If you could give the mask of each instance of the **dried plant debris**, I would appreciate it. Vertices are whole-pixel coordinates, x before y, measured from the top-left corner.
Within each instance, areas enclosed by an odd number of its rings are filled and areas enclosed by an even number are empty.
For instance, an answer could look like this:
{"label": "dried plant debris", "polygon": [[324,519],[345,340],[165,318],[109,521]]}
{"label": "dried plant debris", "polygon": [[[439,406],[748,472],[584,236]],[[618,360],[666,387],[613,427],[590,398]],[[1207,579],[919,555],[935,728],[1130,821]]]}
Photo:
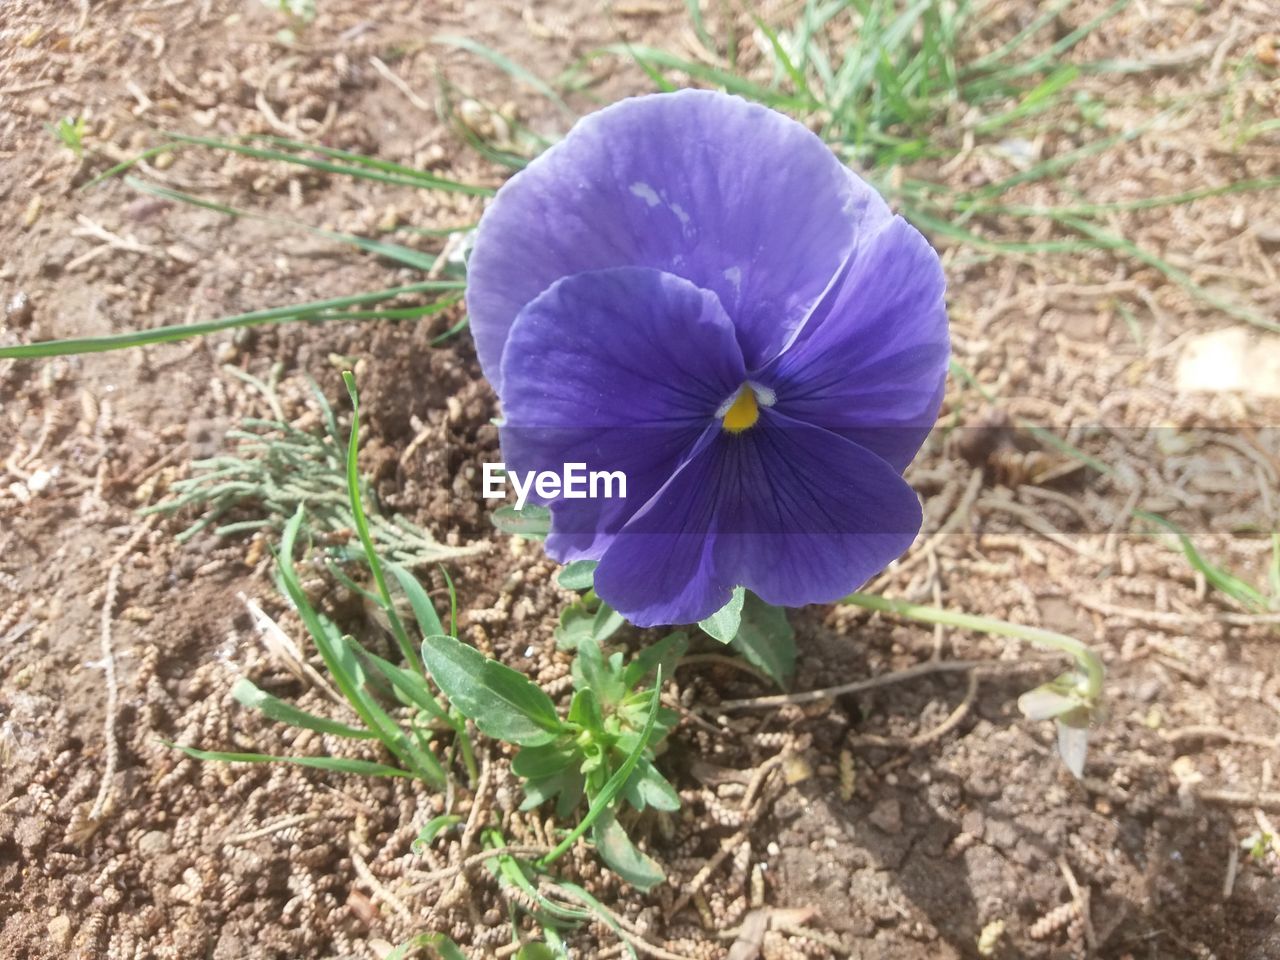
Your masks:
{"label": "dried plant debris", "polygon": [[[359,555],[351,550],[357,527],[346,493],[346,443],[339,435],[337,418],[323,394],[313,385],[312,404],[294,421],[287,420],[274,382],[280,373],[277,366],[265,382],[230,367],[227,371],[257,390],[271,412],[267,417],[245,417],[240,428],[228,431],[225,438],[233,445],[230,451],[191,462],[192,476],[171,482],[167,497],[142,512],[197,513],[199,518],[176,536],[183,543],[209,528],[217,536],[252,533],[281,534],[286,520],[305,504],[310,537],[332,557],[345,561]],[[390,561],[411,569],[470,555],[486,549],[486,544],[444,545],[400,514],[370,513],[370,529],[381,553]]]}

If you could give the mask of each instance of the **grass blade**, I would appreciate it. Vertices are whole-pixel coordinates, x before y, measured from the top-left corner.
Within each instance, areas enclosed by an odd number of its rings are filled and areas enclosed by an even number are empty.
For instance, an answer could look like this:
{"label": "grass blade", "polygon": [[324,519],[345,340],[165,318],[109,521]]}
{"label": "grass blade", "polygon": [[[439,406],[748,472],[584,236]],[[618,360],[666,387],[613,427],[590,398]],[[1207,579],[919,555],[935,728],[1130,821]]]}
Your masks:
{"label": "grass blade", "polygon": [[304,515],[304,507],[300,506],[285,528],[278,557],[278,572],[280,581],[312,638],[338,688],[365,724],[402,763],[419,778],[439,788],[444,788],[447,779],[439,762],[433,755],[417,747],[364,687],[363,673],[355,656],[354,646],[339,634],[333,624],[321,617],[311,604],[302,588],[293,560],[293,553]]}
{"label": "grass blade", "polygon": [[142,192],[183,204],[213,211],[235,218],[253,219],[304,230],[314,235],[356,247],[373,255],[382,256],[409,267],[426,271],[435,265],[436,257],[400,244],[385,242],[337,231],[328,230],[290,219],[248,210],[209,200],[179,191],[151,184],[133,177],[125,177],[126,184]]}
{"label": "grass blade", "polygon": [[232,688],[231,693],[234,699],[242,705],[260,712],[269,719],[292,726],[351,739],[376,739],[377,735],[367,730],[357,729],[346,724],[309,713],[263,691],[246,678],[240,678]]}
{"label": "grass blade", "polygon": [[378,303],[406,294],[464,290],[465,282],[450,280],[433,280],[420,282],[363,294],[307,302],[302,304],[255,311],[192,324],[180,324],[94,337],[54,340],[11,346],[0,346],[0,359],[26,359],[100,352],[179,341],[231,329],[302,321],[317,322],[349,320],[349,316],[341,311],[349,307]]}
{"label": "grass blade", "polygon": [[204,750],[167,741],[161,741],[197,760],[237,763],[285,763],[329,771],[366,776],[412,778],[412,774],[405,770],[373,762],[347,758],[291,756]]}
{"label": "grass blade", "polygon": [[[328,173],[333,173],[418,189],[432,189],[478,196],[490,196],[495,192],[491,188],[465,184],[396,165],[390,165],[353,154],[305,144],[305,149],[332,157],[339,156],[351,162],[343,164],[320,160],[287,150],[263,148],[219,139],[177,134],[170,134],[174,142],[232,152],[262,160],[277,160]],[[396,172],[388,172],[387,166],[392,166]],[[301,146],[296,141],[283,141]]]}
{"label": "grass blade", "polygon": [[1199,552],[1190,538],[1179,526],[1166,518],[1144,510],[1135,510],[1132,515],[1164,528],[1177,537],[1188,563],[1205,577],[1206,581],[1216,589],[1235,600],[1251,613],[1264,613],[1268,608],[1267,597],[1253,586],[1228,571],[1210,562]]}
{"label": "grass blade", "polygon": [[352,418],[346,460],[347,485],[352,514],[360,541],[364,551],[364,559],[372,573],[383,608],[390,621],[394,635],[406,660],[416,672],[423,673],[423,664],[408,636],[390,595],[380,559],[377,553],[364,509],[362,492],[358,472],[358,455],[360,410],[358,394],[353,373],[345,370],[342,375],[352,403]]}
{"label": "grass blade", "polygon": [[576,115],[559,94],[543,80],[497,51],[468,37],[448,35],[434,38],[435,43],[472,53],[488,61],[516,80],[526,84],[548,99],[569,117],[576,119]]}

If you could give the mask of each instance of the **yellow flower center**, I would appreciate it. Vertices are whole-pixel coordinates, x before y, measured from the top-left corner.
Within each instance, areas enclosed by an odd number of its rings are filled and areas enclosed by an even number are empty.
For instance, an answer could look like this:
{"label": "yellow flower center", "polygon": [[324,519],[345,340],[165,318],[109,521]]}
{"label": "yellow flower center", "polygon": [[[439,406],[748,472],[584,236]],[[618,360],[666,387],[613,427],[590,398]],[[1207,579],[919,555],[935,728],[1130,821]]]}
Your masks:
{"label": "yellow flower center", "polygon": [[722,425],[727,432],[737,434],[753,426],[759,420],[759,409],[755,393],[749,384],[744,384],[730,406],[723,414]]}

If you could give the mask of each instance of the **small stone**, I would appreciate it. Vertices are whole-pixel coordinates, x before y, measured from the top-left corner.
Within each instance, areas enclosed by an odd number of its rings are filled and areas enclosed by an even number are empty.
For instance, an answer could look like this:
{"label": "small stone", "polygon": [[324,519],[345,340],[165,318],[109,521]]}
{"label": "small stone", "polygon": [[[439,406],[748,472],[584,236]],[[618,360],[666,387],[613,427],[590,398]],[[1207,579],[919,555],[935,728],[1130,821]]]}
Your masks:
{"label": "small stone", "polygon": [[139,838],[137,846],[139,855],[146,857],[156,857],[170,852],[172,848],[171,838],[166,832],[153,830],[145,833]]}
{"label": "small stone", "polygon": [[41,468],[32,473],[27,482],[27,486],[31,493],[36,494],[41,494],[50,486],[53,480],[53,474],[48,470]]}
{"label": "small stone", "polygon": [[1160,680],[1152,678],[1144,681],[1138,685],[1134,692],[1135,699],[1144,703],[1153,703],[1159,696],[1162,689],[1162,684]]}
{"label": "small stone", "polygon": [[870,822],[884,832],[895,836],[902,831],[902,822],[901,807],[899,801],[893,797],[878,802],[868,816]]}
{"label": "small stone", "polygon": [[33,316],[34,306],[28,294],[23,291],[18,291],[6,303],[5,312],[6,320],[13,326],[25,326],[29,324]]}
{"label": "small stone", "polygon": [[39,194],[33,194],[24,209],[22,220],[25,228],[29,228],[34,225],[41,213],[43,203],[42,198]]}
{"label": "small stone", "polygon": [[1017,844],[1019,836],[1015,827],[1009,821],[988,821],[986,825],[985,838],[987,843],[1000,849],[1007,850],[1011,849]]}
{"label": "small stone", "polygon": [[52,945],[57,948],[64,949],[69,945],[71,934],[71,921],[66,915],[58,915],[47,924],[47,931]]}

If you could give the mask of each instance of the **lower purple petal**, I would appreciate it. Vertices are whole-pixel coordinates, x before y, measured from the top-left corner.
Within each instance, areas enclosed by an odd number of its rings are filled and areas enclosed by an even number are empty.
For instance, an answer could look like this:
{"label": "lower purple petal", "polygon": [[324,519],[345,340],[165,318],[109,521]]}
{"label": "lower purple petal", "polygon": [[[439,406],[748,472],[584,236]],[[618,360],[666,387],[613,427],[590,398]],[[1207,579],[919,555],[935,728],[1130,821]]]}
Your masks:
{"label": "lower purple petal", "polygon": [[619,612],[641,626],[698,621],[722,607],[735,587],[744,586],[771,604],[793,606],[834,601],[859,587],[909,548],[920,528],[922,515],[918,498],[894,468],[876,454],[836,434],[765,409],[756,425],[734,436],[719,430],[707,444],[691,457],[610,543],[596,572],[596,592]]}
{"label": "lower purple petal", "polygon": [[919,498],[898,472],[877,454],[841,436],[769,411],[756,427],[742,435],[748,442],[728,445],[722,461],[723,485],[716,526],[715,568],[773,605],[792,606],[836,601],[859,587],[904,553],[917,536],[923,519]]}

